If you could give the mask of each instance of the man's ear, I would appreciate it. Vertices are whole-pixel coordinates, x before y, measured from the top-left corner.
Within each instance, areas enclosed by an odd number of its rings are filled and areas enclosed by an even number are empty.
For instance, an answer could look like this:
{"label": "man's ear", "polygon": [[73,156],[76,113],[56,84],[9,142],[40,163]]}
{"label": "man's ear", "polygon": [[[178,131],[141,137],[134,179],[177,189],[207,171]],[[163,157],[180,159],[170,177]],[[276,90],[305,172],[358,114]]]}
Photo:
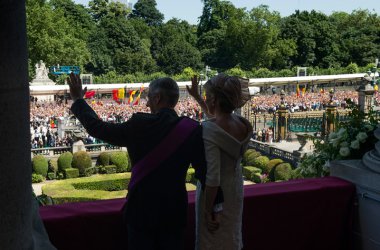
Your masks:
{"label": "man's ear", "polygon": [[161,95],[159,92],[158,94],[154,96],[154,100],[156,105],[158,105],[162,100]]}

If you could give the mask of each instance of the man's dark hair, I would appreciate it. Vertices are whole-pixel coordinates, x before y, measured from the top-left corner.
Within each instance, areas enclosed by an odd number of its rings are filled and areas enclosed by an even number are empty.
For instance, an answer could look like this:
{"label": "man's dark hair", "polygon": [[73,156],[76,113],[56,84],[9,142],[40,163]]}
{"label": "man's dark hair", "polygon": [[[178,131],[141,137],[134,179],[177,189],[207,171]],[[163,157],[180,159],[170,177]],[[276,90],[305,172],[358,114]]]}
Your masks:
{"label": "man's dark hair", "polygon": [[155,80],[150,83],[149,88],[149,92],[153,94],[157,94],[159,93],[163,101],[171,107],[175,107],[178,101],[179,97],[179,88],[177,82],[172,79],[168,77],[164,77],[166,78],[160,78]]}

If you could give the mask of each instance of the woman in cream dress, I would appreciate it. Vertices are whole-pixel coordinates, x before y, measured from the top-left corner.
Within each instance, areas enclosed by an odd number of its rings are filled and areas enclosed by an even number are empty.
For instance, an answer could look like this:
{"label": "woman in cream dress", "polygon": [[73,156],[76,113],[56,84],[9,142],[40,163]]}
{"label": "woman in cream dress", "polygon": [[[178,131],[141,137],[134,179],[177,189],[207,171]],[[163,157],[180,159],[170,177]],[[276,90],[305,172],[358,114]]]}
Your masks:
{"label": "woman in cream dress", "polygon": [[[203,135],[207,164],[206,186],[203,192],[198,182],[197,189],[196,220],[196,250],[241,250],[243,247],[241,230],[242,224],[243,196],[243,185],[242,168],[240,164],[242,158],[252,134],[252,127],[247,120],[233,113],[235,109],[242,107],[249,98],[248,85],[247,80],[220,74],[207,82],[204,86],[206,93],[206,100],[204,101],[199,95],[197,90],[198,84],[197,79],[193,79],[191,88],[188,86],[188,91],[198,102],[211,119],[207,121],[203,122]],[[219,185],[223,189],[224,203],[220,206],[214,206],[214,202]]]}

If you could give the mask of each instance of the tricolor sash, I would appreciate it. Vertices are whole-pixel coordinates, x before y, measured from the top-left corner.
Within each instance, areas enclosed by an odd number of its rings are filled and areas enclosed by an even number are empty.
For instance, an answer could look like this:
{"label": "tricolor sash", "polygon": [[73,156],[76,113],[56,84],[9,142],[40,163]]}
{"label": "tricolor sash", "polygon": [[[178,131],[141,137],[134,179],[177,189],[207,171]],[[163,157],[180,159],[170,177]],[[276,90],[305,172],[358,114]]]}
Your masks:
{"label": "tricolor sash", "polygon": [[132,191],[137,184],[145,177],[151,173],[160,166],[160,164],[170,157],[185,141],[192,133],[198,125],[197,123],[192,120],[187,118],[183,118],[155,148],[150,152],[141,160],[134,165],[132,169],[132,174],[130,182],[128,186],[128,193]]}

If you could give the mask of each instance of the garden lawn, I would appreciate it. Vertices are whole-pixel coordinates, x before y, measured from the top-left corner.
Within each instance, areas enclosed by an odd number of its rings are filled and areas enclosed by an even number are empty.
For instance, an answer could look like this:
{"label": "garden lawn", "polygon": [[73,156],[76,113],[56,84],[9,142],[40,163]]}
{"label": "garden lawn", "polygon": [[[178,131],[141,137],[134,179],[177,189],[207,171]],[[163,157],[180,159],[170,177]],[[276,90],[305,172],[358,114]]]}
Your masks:
{"label": "garden lawn", "polygon": [[[96,175],[89,177],[85,177],[72,179],[60,180],[42,187],[42,194],[52,197],[55,204],[59,204],[73,202],[89,201],[122,198],[126,196],[128,191],[126,190],[130,179],[131,173],[120,173],[118,174]],[[186,183],[186,187],[188,191],[196,190],[196,186],[190,183]]]}

